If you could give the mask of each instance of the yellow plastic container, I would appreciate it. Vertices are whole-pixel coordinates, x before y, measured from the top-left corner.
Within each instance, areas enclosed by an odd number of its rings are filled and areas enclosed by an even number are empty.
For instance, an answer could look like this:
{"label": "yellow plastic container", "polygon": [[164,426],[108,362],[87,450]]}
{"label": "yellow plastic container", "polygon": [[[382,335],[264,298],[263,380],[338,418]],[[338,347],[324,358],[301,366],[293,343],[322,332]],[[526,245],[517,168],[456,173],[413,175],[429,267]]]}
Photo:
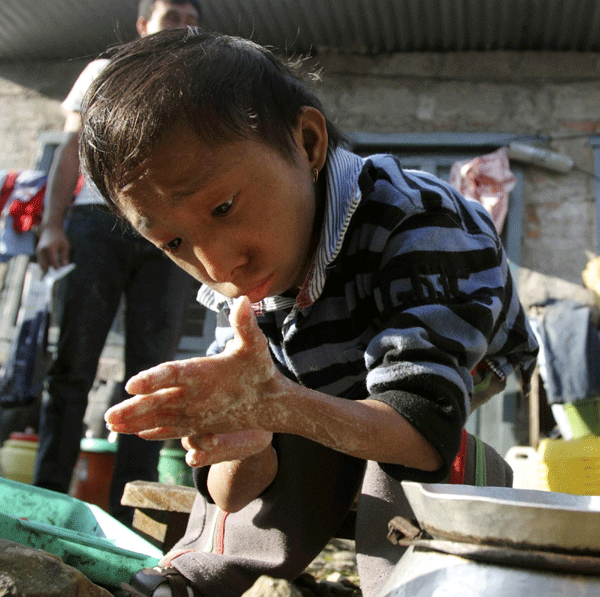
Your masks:
{"label": "yellow plastic container", "polygon": [[570,440],[556,439],[546,439],[540,442],[538,450],[539,460],[543,468],[544,478],[547,489],[551,491],[581,495],[600,495],[600,437],[591,434]]}
{"label": "yellow plastic container", "polygon": [[0,451],[0,466],[3,477],[26,484],[31,484],[33,480],[34,470],[34,465],[38,444],[38,440],[37,436],[23,433],[11,433]]}

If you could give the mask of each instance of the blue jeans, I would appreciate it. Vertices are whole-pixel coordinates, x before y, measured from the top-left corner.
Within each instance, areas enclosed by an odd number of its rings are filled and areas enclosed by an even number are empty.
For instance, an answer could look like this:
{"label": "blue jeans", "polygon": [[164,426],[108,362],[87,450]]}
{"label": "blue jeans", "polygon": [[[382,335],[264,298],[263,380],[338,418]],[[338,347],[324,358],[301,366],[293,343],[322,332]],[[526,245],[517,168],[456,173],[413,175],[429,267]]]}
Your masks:
{"label": "blue jeans", "polygon": [[[67,493],[80,449],[84,415],[102,351],[122,296],[125,296],[125,380],[138,372],[173,358],[178,345],[193,283],[192,278],[167,258],[154,246],[131,230],[105,207],[95,206],[74,206],[71,210],[67,230],[72,252],[71,259],[76,266],[67,279],[64,305],[56,354],[45,383],[40,421],[38,454],[35,466],[34,485]],[[144,440],[134,435],[121,435],[119,441],[111,487],[111,513],[123,522],[131,523],[132,510],[119,505],[126,482],[138,479],[156,482],[159,453],[163,443]]]}

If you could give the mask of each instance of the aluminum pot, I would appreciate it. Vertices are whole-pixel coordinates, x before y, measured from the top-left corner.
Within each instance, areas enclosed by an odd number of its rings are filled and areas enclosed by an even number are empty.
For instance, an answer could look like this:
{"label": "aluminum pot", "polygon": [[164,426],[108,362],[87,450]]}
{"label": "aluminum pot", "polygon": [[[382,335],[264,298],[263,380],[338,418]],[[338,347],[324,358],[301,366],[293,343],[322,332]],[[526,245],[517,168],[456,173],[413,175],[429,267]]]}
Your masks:
{"label": "aluminum pot", "polygon": [[520,597],[576,595],[582,597],[600,596],[600,497],[578,496],[541,491],[404,482],[403,487],[415,517],[413,521],[397,518],[390,522],[390,537],[409,546],[377,597],[506,597]]}
{"label": "aluminum pot", "polygon": [[561,597],[569,596],[586,597],[597,597],[600,593],[600,576],[577,575],[497,565],[473,561],[452,555],[429,551],[416,550],[411,545],[405,553],[379,593],[379,597]]}

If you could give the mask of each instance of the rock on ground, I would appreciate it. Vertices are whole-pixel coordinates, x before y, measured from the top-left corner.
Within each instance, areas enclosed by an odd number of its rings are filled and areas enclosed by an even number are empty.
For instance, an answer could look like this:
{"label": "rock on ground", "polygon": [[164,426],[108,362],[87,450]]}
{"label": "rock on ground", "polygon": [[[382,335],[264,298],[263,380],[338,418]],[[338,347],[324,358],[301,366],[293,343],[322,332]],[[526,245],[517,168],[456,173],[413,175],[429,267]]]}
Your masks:
{"label": "rock on ground", "polygon": [[94,584],[79,571],[63,562],[59,557],[39,549],[31,548],[8,540],[0,539],[0,597],[113,597],[108,591]]}
{"label": "rock on ground", "polygon": [[358,587],[352,583],[344,579],[337,581],[324,580],[318,581],[312,575],[305,573],[292,583],[282,579],[276,579],[266,576],[261,576],[248,591],[246,591],[241,597],[360,597],[361,593]]}
{"label": "rock on ground", "polygon": [[306,572],[309,573],[318,580],[331,580],[338,581],[342,579],[349,581],[355,585],[359,585],[359,579],[357,571],[355,547],[354,541],[334,537],[313,562],[307,567]]}

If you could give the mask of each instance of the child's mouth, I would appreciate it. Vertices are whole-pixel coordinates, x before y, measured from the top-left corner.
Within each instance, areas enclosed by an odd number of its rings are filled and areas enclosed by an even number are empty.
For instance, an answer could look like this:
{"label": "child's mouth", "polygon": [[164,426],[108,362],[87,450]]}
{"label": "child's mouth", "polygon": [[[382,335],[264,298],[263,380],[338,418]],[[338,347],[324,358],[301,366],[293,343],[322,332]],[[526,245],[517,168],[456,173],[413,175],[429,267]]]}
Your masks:
{"label": "child's mouth", "polygon": [[274,276],[275,275],[271,275],[268,277],[257,286],[248,292],[247,295],[251,303],[255,303],[259,302],[264,299],[268,295]]}

